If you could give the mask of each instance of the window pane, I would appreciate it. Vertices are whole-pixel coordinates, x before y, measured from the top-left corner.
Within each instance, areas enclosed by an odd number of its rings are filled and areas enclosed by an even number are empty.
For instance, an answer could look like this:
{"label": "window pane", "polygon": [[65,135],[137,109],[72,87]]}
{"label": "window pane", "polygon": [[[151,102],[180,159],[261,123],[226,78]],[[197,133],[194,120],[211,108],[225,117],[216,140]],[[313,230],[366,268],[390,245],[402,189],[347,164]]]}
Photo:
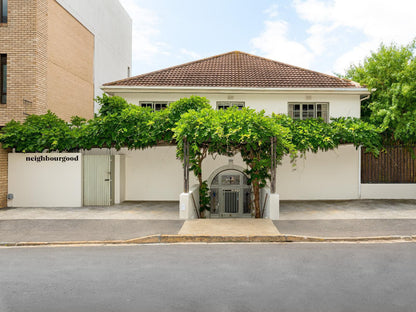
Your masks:
{"label": "window pane", "polygon": [[240,176],[238,175],[225,175],[221,177],[221,184],[224,185],[239,185],[240,183]]}
{"label": "window pane", "polygon": [[1,22],[3,23],[7,23],[7,18],[8,14],[7,10],[8,10],[7,0],[0,0],[2,2],[1,7]]}
{"label": "window pane", "polygon": [[0,57],[0,103],[2,104],[6,104],[7,90],[7,55],[3,54],[1,54]]}
{"label": "window pane", "polygon": [[300,111],[300,106],[301,105],[298,104],[294,105],[294,111]]}

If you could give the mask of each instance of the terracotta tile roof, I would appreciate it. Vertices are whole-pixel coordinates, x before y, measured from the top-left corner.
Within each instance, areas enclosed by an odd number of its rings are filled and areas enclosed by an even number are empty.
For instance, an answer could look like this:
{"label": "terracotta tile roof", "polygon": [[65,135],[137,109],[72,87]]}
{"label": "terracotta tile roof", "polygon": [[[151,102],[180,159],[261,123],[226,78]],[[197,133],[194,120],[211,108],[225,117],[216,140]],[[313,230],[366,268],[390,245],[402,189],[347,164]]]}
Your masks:
{"label": "terracotta tile roof", "polygon": [[360,86],[354,82],[279,62],[238,51],[231,52],[172,67],[113,82],[104,84],[104,86],[126,86],[191,87],[230,87],[253,88],[356,88]]}

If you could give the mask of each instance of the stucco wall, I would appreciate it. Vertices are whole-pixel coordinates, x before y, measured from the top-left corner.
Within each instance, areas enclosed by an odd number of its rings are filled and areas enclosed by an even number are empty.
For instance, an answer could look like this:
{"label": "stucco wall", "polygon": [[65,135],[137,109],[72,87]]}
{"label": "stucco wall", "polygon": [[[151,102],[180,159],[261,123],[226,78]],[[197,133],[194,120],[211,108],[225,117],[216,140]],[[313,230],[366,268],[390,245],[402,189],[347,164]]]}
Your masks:
{"label": "stucco wall", "polygon": [[200,93],[196,92],[192,93],[117,93],[114,95],[122,96],[130,103],[138,105],[140,101],[175,101],[181,98],[188,97],[194,94],[195,95],[203,96],[209,99],[212,106],[216,108],[216,101],[245,101],[245,106],[258,110],[265,110],[266,114],[277,113],[287,114],[288,110],[288,102],[329,102],[329,113],[330,117],[340,117],[345,116],[356,117],[360,117],[360,104],[359,95],[337,94],[301,94],[287,93],[263,94],[265,93],[242,94],[226,93],[222,94]]}
{"label": "stucco wall", "polygon": [[63,119],[68,120],[75,115],[89,119],[93,117],[94,107],[94,35],[61,6],[54,0],[49,0],[48,31],[48,108],[54,112]]}
{"label": "stucco wall", "polygon": [[359,162],[360,153],[351,145],[344,145],[332,151],[313,153],[307,153],[306,158],[297,160],[295,168],[291,166],[288,156],[283,160],[282,165],[277,167],[277,192],[280,196],[280,200],[316,200],[323,199],[328,200],[351,199],[359,199],[359,179],[360,175]]}
{"label": "stucco wall", "polygon": [[[8,201],[8,207],[78,207],[82,206],[82,155],[79,153],[38,153],[34,154],[30,153],[8,153],[9,164],[8,169],[9,180],[8,187],[8,192],[14,195],[14,199]],[[78,157],[76,161],[43,161],[39,162],[35,161],[26,161],[27,157],[35,157],[37,156],[60,157]]]}
{"label": "stucco wall", "polygon": [[416,183],[414,184],[361,184],[361,198],[364,199],[416,199]]}
{"label": "stucco wall", "polygon": [[[282,200],[307,200],[330,199],[359,199],[359,153],[351,144],[332,151],[315,154],[308,153],[305,159],[299,159],[294,169],[288,158],[277,169],[277,190]],[[121,150],[120,153],[124,153],[126,162],[125,173],[125,200],[178,200],[180,194],[183,190],[183,171],[181,162],[175,159],[176,147],[158,147],[150,149],[133,151]],[[228,164],[231,158],[218,156],[215,160],[210,156],[203,162],[203,179],[207,180],[214,170]],[[233,158],[233,164],[246,168],[239,154]],[[191,171],[190,185],[196,184],[197,180]]]}

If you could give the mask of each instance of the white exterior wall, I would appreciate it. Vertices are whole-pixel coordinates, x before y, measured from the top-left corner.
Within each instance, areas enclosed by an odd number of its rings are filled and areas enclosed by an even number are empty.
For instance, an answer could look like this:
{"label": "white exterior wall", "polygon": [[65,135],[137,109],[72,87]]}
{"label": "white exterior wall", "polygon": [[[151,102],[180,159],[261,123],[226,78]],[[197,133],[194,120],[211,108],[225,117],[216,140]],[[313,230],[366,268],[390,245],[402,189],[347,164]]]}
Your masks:
{"label": "white exterior wall", "polygon": [[193,95],[203,96],[210,100],[212,107],[216,108],[216,101],[244,101],[246,106],[258,110],[265,110],[266,114],[277,113],[288,114],[288,102],[329,102],[329,117],[360,117],[360,102],[359,95],[314,93],[303,94],[289,93],[234,93],[223,93],[225,94],[196,92],[190,93],[167,93],[163,92],[157,93],[147,93],[143,92],[137,93],[122,93],[115,93],[115,95],[122,96],[130,103],[137,105],[142,101],[175,101]]}
{"label": "white exterior wall", "polygon": [[[8,207],[82,207],[82,155],[79,153],[8,153],[8,193],[14,194],[14,200],[8,200]],[[25,157],[33,157],[35,156],[62,157],[78,157],[77,161],[44,161],[40,162],[32,161],[27,161]]]}
{"label": "white exterior wall", "polygon": [[[132,21],[130,17],[118,0],[56,0],[61,5],[82,24],[90,31],[94,34],[94,97],[102,95],[101,86],[105,83],[125,78],[127,77],[127,68],[132,66]],[[95,104],[95,112],[98,112],[98,108]]]}
{"label": "white exterior wall", "polygon": [[[351,145],[344,145],[333,151],[314,153],[308,153],[305,159],[298,159],[296,167],[292,167],[288,158],[284,159],[283,164],[277,167],[277,192],[282,200],[356,199],[360,197],[360,189],[359,152]],[[142,200],[169,201],[178,200],[179,196],[183,191],[183,171],[182,164],[179,160],[175,159],[176,147],[159,147],[143,150],[129,151],[123,150],[119,153],[125,153],[126,167],[126,187],[125,200]],[[215,169],[228,165],[231,158],[222,156],[218,156],[215,160],[209,155],[203,162],[203,179],[207,180]],[[233,164],[245,168],[246,167],[240,156],[236,155],[233,159]],[[190,186],[197,183],[196,177],[190,171]]]}
{"label": "white exterior wall", "polygon": [[414,184],[361,184],[361,199],[416,199],[416,183]]}
{"label": "white exterior wall", "polygon": [[336,149],[331,151],[314,153],[307,153],[305,159],[298,159],[294,168],[292,166],[288,157],[283,160],[282,165],[277,167],[277,192],[280,196],[280,200],[327,200],[358,199],[360,195],[360,153],[351,145],[343,145]]}

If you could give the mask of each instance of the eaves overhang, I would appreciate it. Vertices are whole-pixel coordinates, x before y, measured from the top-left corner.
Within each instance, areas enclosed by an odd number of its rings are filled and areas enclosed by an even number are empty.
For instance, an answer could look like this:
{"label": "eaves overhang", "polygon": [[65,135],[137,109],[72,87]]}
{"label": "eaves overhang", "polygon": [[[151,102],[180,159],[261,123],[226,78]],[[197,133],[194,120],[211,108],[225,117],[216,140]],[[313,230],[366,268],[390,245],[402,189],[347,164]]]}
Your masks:
{"label": "eaves overhang", "polygon": [[155,86],[102,86],[101,89],[109,95],[113,95],[116,93],[187,93],[224,93],[231,94],[235,93],[242,94],[246,93],[253,94],[259,94],[300,93],[304,94],[307,93],[334,94],[339,93],[355,95],[368,95],[372,93],[366,88],[291,88],[250,88],[228,87],[177,87]]}

